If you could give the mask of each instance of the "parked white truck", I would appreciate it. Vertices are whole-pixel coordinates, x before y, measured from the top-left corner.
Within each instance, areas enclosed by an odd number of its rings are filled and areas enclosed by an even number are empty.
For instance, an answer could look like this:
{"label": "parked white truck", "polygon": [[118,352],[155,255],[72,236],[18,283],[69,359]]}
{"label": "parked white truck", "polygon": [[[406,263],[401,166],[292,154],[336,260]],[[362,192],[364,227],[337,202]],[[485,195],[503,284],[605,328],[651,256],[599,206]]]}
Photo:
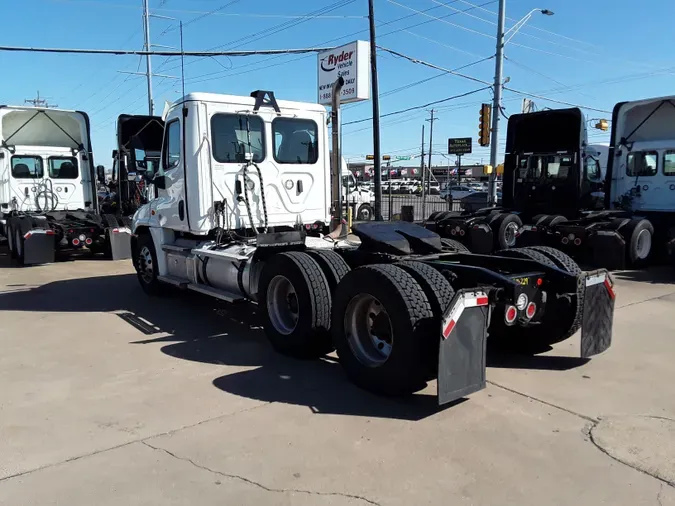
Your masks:
{"label": "parked white truck", "polygon": [[[17,106],[0,106],[0,234],[6,236],[11,255],[22,264],[36,264],[53,262],[57,252],[87,247],[93,251],[108,252],[119,258],[129,258],[129,232],[110,225],[99,214],[96,179],[90,136],[89,118],[85,112]],[[117,238],[126,234],[126,253],[117,247]]]}
{"label": "parked white truck", "polygon": [[151,179],[159,195],[137,211],[133,220],[132,251],[140,285],[148,294],[163,295],[169,285],[234,303],[248,301],[258,304],[265,334],[276,350],[294,356],[317,357],[336,349],[341,363],[351,380],[367,389],[388,394],[406,394],[422,388],[430,378],[438,377],[438,402],[450,402],[485,387],[485,351],[489,321],[491,337],[543,344],[562,340],[582,328],[582,356],[592,356],[610,346],[614,292],[606,270],[587,273],[564,271],[546,256],[517,258],[489,257],[460,252],[462,248],[415,224],[371,222],[352,227],[361,245],[335,237],[309,237],[305,232],[305,223],[329,222],[331,202],[339,202],[339,185],[330,185],[330,144],[323,105],[276,100],[272,92],[258,91],[247,97],[201,93],[189,94],[168,109],[159,171]]}

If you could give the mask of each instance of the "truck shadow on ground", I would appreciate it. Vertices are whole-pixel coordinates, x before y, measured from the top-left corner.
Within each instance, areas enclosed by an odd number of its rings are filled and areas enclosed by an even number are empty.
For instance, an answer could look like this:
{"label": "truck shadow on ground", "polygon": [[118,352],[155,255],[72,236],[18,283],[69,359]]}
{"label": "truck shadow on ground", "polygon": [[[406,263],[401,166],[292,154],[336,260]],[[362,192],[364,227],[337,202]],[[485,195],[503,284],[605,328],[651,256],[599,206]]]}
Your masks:
{"label": "truck shadow on ground", "polygon": [[[339,414],[412,420],[420,420],[461,403],[438,407],[435,398],[429,391],[436,386],[432,384],[423,392],[401,399],[383,398],[364,391],[349,383],[336,358],[331,356],[318,360],[297,360],[279,355],[271,349],[258,322],[256,306],[248,304],[228,305],[195,293],[178,293],[167,286],[166,297],[148,297],[139,288],[135,275],[127,274],[56,281],[36,288],[16,289],[0,294],[0,311],[55,312],[94,312],[113,313],[139,331],[139,338],[128,344],[135,346],[161,345],[161,353],[179,359],[226,366],[249,367],[253,369],[223,375],[211,381],[215,387],[232,394],[267,402],[277,402],[305,406],[316,414]],[[498,349],[488,354],[488,366],[536,369],[569,369],[583,364],[567,357],[533,356],[511,354]],[[90,338],[97,338],[94,331]]]}
{"label": "truck shadow on ground", "polygon": [[675,269],[671,266],[658,266],[643,270],[619,271],[613,272],[612,275],[615,279],[620,280],[643,282],[654,284],[666,284],[671,285],[675,283]]}

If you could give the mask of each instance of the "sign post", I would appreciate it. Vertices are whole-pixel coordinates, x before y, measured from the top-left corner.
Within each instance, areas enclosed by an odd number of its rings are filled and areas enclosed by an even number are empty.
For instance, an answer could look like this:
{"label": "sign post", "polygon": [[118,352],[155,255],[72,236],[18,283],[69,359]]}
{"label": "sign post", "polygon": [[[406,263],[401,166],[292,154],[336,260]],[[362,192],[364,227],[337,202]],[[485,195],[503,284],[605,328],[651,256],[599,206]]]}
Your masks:
{"label": "sign post", "polygon": [[453,154],[457,155],[457,166],[458,183],[461,182],[461,158],[463,154],[472,154],[472,138],[448,138],[448,154]]}

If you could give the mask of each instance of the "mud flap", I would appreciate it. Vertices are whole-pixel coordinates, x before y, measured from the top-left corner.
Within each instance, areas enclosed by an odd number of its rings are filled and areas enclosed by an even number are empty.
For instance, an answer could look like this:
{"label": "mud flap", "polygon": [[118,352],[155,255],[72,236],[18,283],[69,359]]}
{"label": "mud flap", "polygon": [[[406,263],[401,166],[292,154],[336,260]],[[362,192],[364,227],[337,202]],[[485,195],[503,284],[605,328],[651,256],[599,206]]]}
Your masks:
{"label": "mud flap", "polygon": [[131,258],[131,232],[128,228],[120,227],[110,228],[108,235],[110,242],[112,257],[113,260],[122,260]]}
{"label": "mud flap", "polygon": [[612,338],[613,319],[615,302],[615,294],[611,277],[605,269],[587,272],[584,282],[584,308],[581,332],[581,358],[587,358],[603,352],[610,347]]}
{"label": "mud flap", "polygon": [[443,317],[440,337],[437,385],[438,405],[446,404],[483,389],[486,385],[486,349],[488,320],[490,308],[487,291],[464,289],[457,292]]}
{"label": "mud flap", "polygon": [[52,263],[55,261],[55,236],[52,230],[38,229],[34,229],[27,232],[24,236],[24,265],[32,265]]}

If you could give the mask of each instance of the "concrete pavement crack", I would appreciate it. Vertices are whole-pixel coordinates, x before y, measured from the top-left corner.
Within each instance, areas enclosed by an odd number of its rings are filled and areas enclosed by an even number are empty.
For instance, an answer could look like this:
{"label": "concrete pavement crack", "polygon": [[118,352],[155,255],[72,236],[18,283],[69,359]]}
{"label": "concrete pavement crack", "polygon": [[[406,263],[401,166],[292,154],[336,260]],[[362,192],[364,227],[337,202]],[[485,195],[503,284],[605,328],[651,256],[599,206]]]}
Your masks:
{"label": "concrete pavement crack", "polygon": [[574,411],[552,403],[538,398],[510,388],[488,380],[487,383],[496,387],[531,400],[554,408],[593,423],[596,424],[599,420],[594,418]]}
{"label": "concrete pavement crack", "polygon": [[327,496],[335,496],[358,500],[371,505],[380,506],[380,503],[371,500],[362,496],[351,494],[336,492],[322,492],[299,489],[284,489],[268,487],[260,483],[239,475],[231,474],[218,471],[197,463],[193,460],[187,457],[183,457],[163,448],[154,446],[144,441],[140,442],[154,451],[161,451],[174,458],[189,463],[199,469],[227,478],[240,481],[251,485],[272,493],[297,493],[310,495]]}
{"label": "concrete pavement crack", "polygon": [[[593,425],[588,432],[589,439],[594,446],[604,454],[616,462],[628,467],[643,474],[651,477],[661,482],[662,487],[664,484],[669,486],[675,488],[675,482],[671,482],[660,477],[652,473],[622,460],[616,457],[611,454],[596,441],[593,434],[593,430],[597,427],[599,421],[593,423]],[[659,501],[660,499],[660,492],[659,494]]]}
{"label": "concrete pavement crack", "polygon": [[663,506],[663,504],[661,500],[661,497],[663,490],[664,483],[661,483],[659,491],[657,495],[657,501],[659,505],[659,506]]}

